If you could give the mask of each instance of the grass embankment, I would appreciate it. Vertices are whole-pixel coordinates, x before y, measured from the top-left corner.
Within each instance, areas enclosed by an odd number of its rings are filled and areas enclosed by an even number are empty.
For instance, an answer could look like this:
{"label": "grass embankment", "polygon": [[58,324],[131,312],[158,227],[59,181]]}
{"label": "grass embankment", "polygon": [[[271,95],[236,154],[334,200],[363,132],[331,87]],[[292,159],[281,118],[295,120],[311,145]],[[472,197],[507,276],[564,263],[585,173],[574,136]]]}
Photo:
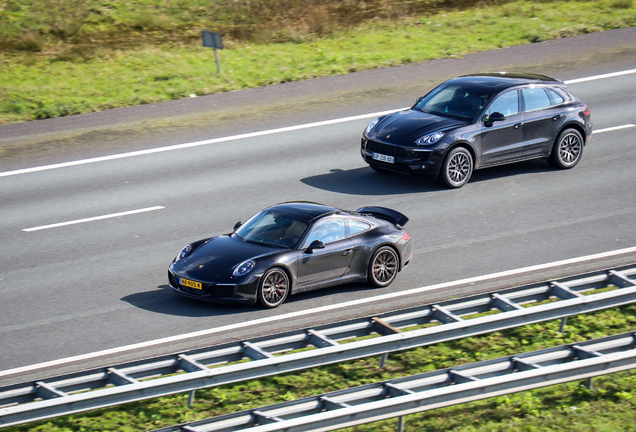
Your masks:
{"label": "grass embankment", "polygon": [[[559,321],[552,321],[392,354],[384,368],[379,368],[379,358],[375,357],[198,391],[192,409],[186,407],[187,395],[178,395],[101,410],[7,429],[5,432],[142,431],[248,409],[414,374],[566,344],[634,330],[636,323],[636,304],[570,318],[564,334],[559,332]],[[481,431],[636,431],[636,370],[595,378],[593,390],[589,391],[581,382],[574,382],[408,416],[406,422],[406,431],[472,432]],[[395,431],[395,419],[352,428],[347,431],[366,432]]]}
{"label": "grass embankment", "polygon": [[[225,8],[216,16],[206,8],[203,0],[121,2],[104,0],[84,10],[88,15],[56,21],[50,16],[66,16],[70,13],[59,4],[86,3],[98,0],[46,0],[51,9],[38,20],[31,15],[39,9],[26,9],[21,5],[36,4],[45,0],[26,0],[19,3],[11,0],[0,3],[0,124],[54,117],[201,95],[416,62],[443,57],[460,57],[465,53],[635,25],[636,9],[633,0],[479,2],[464,0],[430,2],[418,0],[328,2],[319,0],[278,2],[268,1],[219,2]],[[199,35],[202,28],[225,31],[226,49],[221,52],[223,74],[217,73],[212,49],[200,47]],[[257,5],[281,3],[279,10],[265,8],[272,16],[258,14]],[[230,3],[245,9],[230,9]],[[85,25],[72,24],[82,18]],[[292,12],[283,13],[287,6]]]}

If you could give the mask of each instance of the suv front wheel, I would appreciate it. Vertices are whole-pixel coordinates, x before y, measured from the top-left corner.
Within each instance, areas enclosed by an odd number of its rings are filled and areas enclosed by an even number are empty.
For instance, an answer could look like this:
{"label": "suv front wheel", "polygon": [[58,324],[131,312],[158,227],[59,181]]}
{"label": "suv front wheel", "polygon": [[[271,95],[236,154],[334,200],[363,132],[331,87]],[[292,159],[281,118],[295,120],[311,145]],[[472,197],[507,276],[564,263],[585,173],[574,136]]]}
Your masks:
{"label": "suv front wheel", "polygon": [[474,168],[472,155],[465,147],[456,147],[449,152],[444,160],[441,172],[441,180],[448,188],[459,188],[468,182],[472,174]]}

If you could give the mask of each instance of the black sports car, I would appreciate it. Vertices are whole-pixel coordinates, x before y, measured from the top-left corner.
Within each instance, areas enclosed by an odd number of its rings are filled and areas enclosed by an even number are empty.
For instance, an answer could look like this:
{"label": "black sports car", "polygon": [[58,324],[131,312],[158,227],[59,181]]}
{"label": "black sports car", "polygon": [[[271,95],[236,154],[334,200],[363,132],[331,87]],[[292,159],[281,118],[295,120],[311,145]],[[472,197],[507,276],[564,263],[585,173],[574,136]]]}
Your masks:
{"label": "black sports car", "polygon": [[473,170],[513,162],[545,157],[555,168],[570,169],[580,161],[584,147],[591,139],[593,125],[590,121],[590,111],[585,103],[569,92],[563,82],[543,75],[502,73],[463,76],[446,81],[421,98],[409,109],[384,116],[372,121],[363,133],[361,145],[361,156],[375,171],[395,171],[440,178],[447,187],[459,188],[469,181]]}
{"label": "black sports car", "polygon": [[169,267],[169,282],[174,291],[182,295],[213,302],[234,302],[257,303],[267,308],[274,308],[283,303],[288,295],[345,283],[365,281],[374,287],[384,287],[392,283],[398,272],[408,265],[412,257],[412,239],[403,227],[409,219],[399,212],[381,207],[364,207],[353,212],[311,202],[290,202],[276,205],[263,210],[243,224],[237,222],[232,233],[197,241],[184,247]]}

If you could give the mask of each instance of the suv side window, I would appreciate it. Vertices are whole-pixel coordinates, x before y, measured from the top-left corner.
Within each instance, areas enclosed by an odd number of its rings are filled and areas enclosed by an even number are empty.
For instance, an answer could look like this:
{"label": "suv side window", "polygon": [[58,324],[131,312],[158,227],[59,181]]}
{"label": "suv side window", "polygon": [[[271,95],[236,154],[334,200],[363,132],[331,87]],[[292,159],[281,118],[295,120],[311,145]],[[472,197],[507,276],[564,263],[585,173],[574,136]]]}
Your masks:
{"label": "suv side window", "polygon": [[304,242],[304,248],[308,247],[314,240],[319,240],[326,244],[335,241],[343,239],[346,237],[345,230],[345,220],[342,218],[328,218],[328,219],[317,222],[314,226]]}
{"label": "suv side window", "polygon": [[544,88],[539,87],[531,88],[523,88],[522,92],[525,104],[525,112],[548,108],[551,106],[550,100]]}
{"label": "suv side window", "polygon": [[565,100],[560,94],[555,91],[551,89],[547,89],[548,94],[549,94],[552,101],[554,102],[553,105],[557,105],[562,103],[566,101]]}
{"label": "suv side window", "polygon": [[517,90],[513,90],[504,93],[498,96],[488,109],[487,114],[489,117],[493,112],[498,112],[502,114],[507,117],[514,116],[520,112],[519,108],[519,104]]}

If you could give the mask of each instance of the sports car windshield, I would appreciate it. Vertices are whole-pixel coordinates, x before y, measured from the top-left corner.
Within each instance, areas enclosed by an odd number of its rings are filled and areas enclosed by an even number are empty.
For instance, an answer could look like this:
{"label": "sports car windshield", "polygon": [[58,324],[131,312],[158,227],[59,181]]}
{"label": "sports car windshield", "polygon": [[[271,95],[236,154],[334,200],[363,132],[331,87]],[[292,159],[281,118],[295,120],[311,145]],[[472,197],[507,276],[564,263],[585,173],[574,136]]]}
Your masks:
{"label": "sports car windshield", "polygon": [[413,107],[423,112],[449,117],[457,118],[463,120],[472,120],[488,103],[493,96],[495,92],[483,87],[478,88],[457,83],[445,83],[434,89]]}
{"label": "sports car windshield", "polygon": [[291,248],[295,247],[306,230],[308,225],[307,223],[293,218],[288,215],[273,211],[264,210],[253,217],[235,231],[236,234],[246,241],[259,244],[276,247]]}

